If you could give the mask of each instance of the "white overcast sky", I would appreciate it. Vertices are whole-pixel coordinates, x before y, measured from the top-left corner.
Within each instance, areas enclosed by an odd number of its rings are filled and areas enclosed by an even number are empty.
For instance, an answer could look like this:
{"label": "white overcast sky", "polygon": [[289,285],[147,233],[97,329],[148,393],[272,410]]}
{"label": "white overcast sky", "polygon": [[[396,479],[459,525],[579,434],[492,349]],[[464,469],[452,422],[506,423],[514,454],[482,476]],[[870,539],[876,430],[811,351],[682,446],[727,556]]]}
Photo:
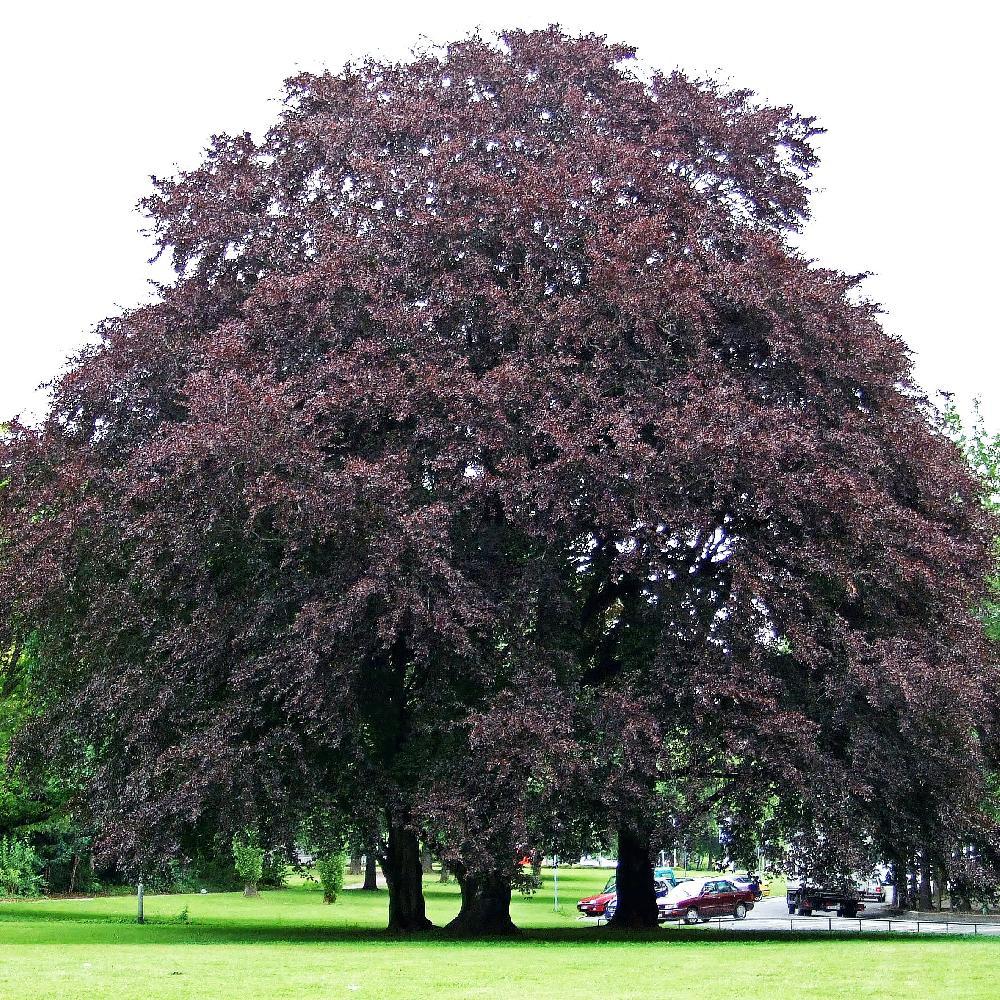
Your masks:
{"label": "white overcast sky", "polygon": [[996,235],[1000,229],[997,189],[996,7],[985,0],[927,4],[896,2],[649,2],[412,3],[228,2],[169,0],[164,3],[19,3],[5,8],[0,45],[0,87],[3,121],[0,155],[4,229],[0,249],[0,416],[37,413],[45,400],[36,386],[55,375],[100,318],[147,298],[151,250],[133,205],[148,189],[148,175],[195,164],[208,137],[214,132],[263,131],[277,114],[282,79],[299,69],[332,68],[369,53],[403,58],[418,37],[450,41],[474,28],[531,27],[556,22],[573,31],[594,31],[637,45],[644,63],[716,76],[817,117],[826,128],[812,220],[801,244],[809,255],[841,270],[874,272],[865,290],[886,307],[886,326],[904,337],[915,353],[918,378],[929,392],[952,389],[964,405],[979,394],[990,426],[1000,427],[1000,392],[997,388]]}

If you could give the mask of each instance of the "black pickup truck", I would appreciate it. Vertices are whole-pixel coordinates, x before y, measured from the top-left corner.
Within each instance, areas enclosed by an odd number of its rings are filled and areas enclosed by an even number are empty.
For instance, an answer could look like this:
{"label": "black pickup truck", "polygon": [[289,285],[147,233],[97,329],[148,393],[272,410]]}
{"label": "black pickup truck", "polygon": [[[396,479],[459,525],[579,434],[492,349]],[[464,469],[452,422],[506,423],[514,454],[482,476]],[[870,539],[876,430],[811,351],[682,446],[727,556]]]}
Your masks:
{"label": "black pickup truck", "polygon": [[855,917],[866,906],[861,902],[858,891],[851,889],[824,888],[813,884],[805,883],[797,887],[789,887],[786,893],[787,908],[790,915],[811,916],[814,911],[835,911],[839,917]]}

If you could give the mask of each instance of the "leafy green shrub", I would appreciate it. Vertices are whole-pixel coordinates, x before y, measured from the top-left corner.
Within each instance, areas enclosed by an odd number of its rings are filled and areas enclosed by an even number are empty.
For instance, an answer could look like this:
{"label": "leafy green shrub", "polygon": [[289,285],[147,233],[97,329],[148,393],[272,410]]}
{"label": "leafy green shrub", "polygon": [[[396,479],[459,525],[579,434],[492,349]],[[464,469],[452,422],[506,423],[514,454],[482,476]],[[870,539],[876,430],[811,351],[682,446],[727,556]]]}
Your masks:
{"label": "leafy green shrub", "polygon": [[[176,858],[158,859],[149,865],[143,875],[142,880],[146,893],[155,894],[187,893],[196,891],[201,887],[196,875],[188,863]],[[129,887],[129,893],[135,893],[135,885]]]}
{"label": "leafy green shrub", "polygon": [[318,878],[323,891],[323,901],[328,904],[335,902],[338,895],[343,889],[346,858],[344,851],[340,851],[333,854],[321,856],[316,861],[316,869]]}
{"label": "leafy green shrub", "polygon": [[196,873],[190,865],[176,859],[170,859],[165,866],[165,886],[162,891],[172,893],[189,893],[197,891],[201,884]]}
{"label": "leafy green shrub", "polygon": [[260,846],[255,835],[249,834],[242,837],[238,835],[234,836],[232,843],[232,847],[235,869],[238,876],[244,885],[244,895],[249,896],[257,895],[257,888],[263,874],[265,852]]}
{"label": "leafy green shrub", "polygon": [[288,874],[288,864],[284,853],[280,848],[265,852],[262,871],[261,883],[264,887],[278,889],[283,888]]}
{"label": "leafy green shrub", "polygon": [[198,889],[206,888],[210,891],[231,891],[242,887],[234,870],[230,846],[226,844],[226,850],[217,852],[206,850],[201,851],[192,859],[192,867],[196,877]]}
{"label": "leafy green shrub", "polygon": [[19,840],[5,837],[0,840],[0,896],[18,896],[27,897],[40,895],[44,887],[42,872],[43,863],[31,846]]}
{"label": "leafy green shrub", "polygon": [[110,883],[108,884],[98,884],[95,891],[105,896],[114,897],[134,896],[136,892],[136,886],[122,883]]}

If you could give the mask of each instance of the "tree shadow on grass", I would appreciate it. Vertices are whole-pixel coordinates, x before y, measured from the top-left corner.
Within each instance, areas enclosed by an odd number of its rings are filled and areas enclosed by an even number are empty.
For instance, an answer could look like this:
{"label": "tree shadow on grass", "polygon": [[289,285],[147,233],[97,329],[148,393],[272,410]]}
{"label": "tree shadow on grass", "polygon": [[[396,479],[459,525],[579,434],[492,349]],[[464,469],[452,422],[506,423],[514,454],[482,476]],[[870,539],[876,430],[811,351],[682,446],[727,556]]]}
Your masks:
{"label": "tree shadow on grass", "polygon": [[[671,928],[646,931],[618,931],[606,927],[526,928],[505,936],[460,937],[439,929],[410,934],[398,934],[370,926],[314,924],[283,924],[279,921],[197,918],[184,922],[177,918],[154,916],[139,926],[133,917],[85,915],[18,903],[15,913],[0,905],[0,942],[10,945],[128,945],[165,946],[226,944],[243,945],[280,944],[310,944],[392,946],[402,943],[431,947],[479,946],[515,948],[557,944],[572,947],[651,945],[665,948],[698,945],[721,949],[776,942],[807,945],[819,942],[854,943],[862,947],[885,939],[922,946],[941,937],[892,932],[780,931],[729,930],[724,934],[709,930]],[[949,936],[948,941],[975,940],[971,935]]]}

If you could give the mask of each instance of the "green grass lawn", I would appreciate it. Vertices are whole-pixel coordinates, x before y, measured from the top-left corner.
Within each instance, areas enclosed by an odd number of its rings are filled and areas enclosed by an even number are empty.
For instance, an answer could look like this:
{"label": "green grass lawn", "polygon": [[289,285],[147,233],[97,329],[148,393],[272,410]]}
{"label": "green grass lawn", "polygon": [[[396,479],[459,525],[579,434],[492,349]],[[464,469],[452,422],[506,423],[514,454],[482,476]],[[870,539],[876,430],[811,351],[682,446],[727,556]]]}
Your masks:
{"label": "green grass lawn", "polygon": [[[603,887],[608,871],[562,869],[560,875],[561,912],[553,912],[551,873],[546,872],[543,891],[530,899],[516,899],[512,910],[522,933],[513,940],[455,941],[436,931],[410,939],[385,935],[386,895],[348,891],[333,906],[323,906],[318,888],[304,883],[251,900],[235,894],[187,895],[146,897],[147,925],[134,924],[135,899],[123,897],[0,903],[0,999],[7,1000],[98,998],[235,998],[241,1000],[284,998],[544,998],[645,998],[696,997],[700,1000],[811,998],[995,998],[1000,977],[1000,940],[867,936],[729,934],[673,928],[638,936],[617,935],[576,921],[575,899]],[[428,914],[440,924],[457,912],[457,889],[427,878]],[[189,923],[176,919],[186,906]]]}

